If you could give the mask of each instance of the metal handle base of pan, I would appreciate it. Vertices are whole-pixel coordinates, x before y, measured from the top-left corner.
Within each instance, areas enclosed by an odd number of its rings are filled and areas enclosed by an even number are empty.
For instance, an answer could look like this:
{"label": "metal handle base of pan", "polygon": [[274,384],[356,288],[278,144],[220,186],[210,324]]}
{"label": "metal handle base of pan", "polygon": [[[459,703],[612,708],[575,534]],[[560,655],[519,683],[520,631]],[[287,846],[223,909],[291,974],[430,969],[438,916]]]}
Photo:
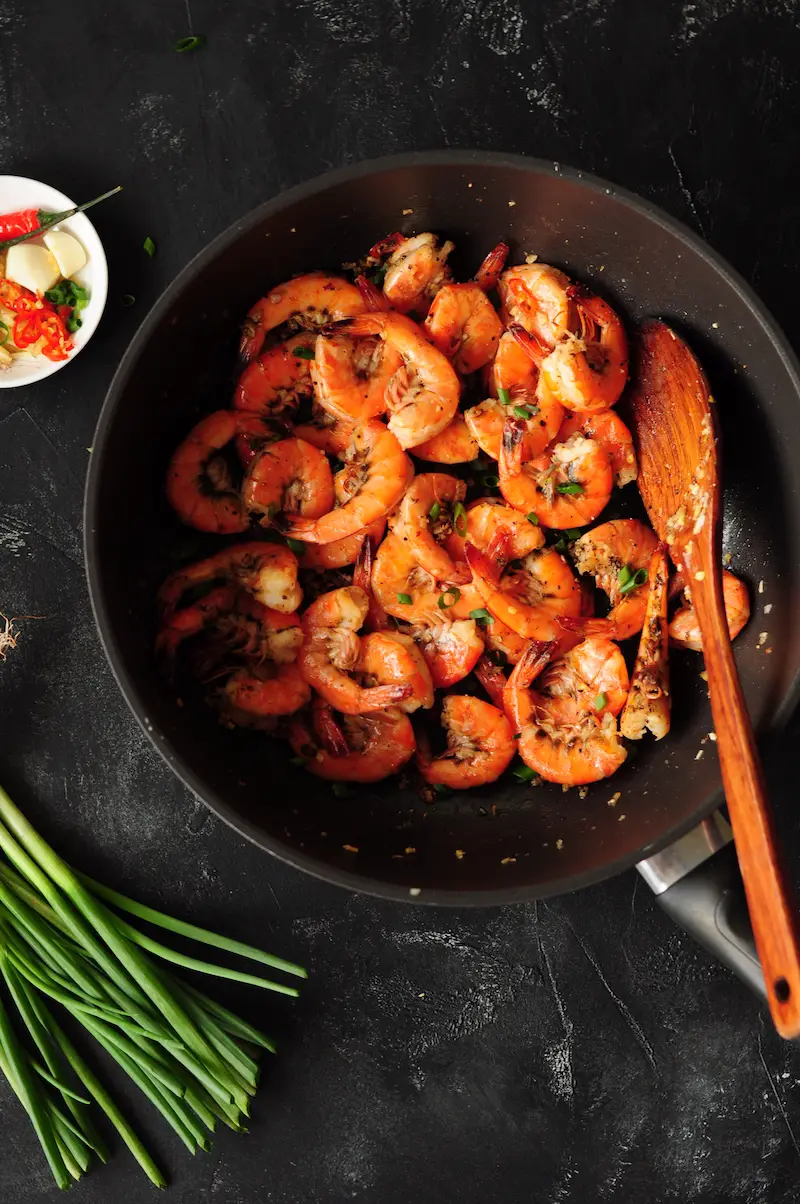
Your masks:
{"label": "metal handle base of pan", "polygon": [[637,868],[653,891],[662,909],[713,956],[736,974],[748,987],[762,998],[766,998],[763,976],[756,950],[730,827],[720,812],[716,813],[667,849],[638,864]]}

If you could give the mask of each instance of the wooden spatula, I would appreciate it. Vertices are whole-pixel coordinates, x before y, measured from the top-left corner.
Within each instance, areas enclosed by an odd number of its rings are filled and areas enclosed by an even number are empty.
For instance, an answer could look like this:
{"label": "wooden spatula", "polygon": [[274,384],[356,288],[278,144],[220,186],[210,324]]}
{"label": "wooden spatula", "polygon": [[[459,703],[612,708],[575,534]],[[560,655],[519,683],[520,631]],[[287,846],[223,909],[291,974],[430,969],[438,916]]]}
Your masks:
{"label": "wooden spatula", "polygon": [[720,522],[721,492],[714,402],[700,364],[680,337],[662,322],[649,321],[641,327],[634,345],[634,384],[630,396],[633,434],[639,458],[639,488],[655,531],[667,544],[674,563],[683,570],[700,626],[722,778],[756,943],[763,970],[771,1013],[778,1032],[787,1039],[800,1035],[800,947],[796,905],[785,874],[750,723],[731,648],[723,604],[720,557]]}

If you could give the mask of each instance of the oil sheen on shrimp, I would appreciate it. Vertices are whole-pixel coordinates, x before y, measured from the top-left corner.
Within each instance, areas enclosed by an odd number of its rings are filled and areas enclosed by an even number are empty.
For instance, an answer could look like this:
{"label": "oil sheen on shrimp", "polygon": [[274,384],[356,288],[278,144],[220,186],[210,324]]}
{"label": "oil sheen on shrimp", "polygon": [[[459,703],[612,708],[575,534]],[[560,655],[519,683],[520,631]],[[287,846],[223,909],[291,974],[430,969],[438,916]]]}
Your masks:
{"label": "oil sheen on shrimp", "polygon": [[311,520],[319,518],[333,509],[334,501],[333,479],[327,456],[311,444],[299,438],[294,437],[266,445],[250,464],[242,489],[243,504],[249,514],[258,515],[261,525],[270,525],[279,514],[303,516]]}
{"label": "oil sheen on shrimp", "polygon": [[536,262],[513,267],[504,272],[499,280],[498,289],[502,306],[502,315],[506,323],[518,323],[546,347],[553,348],[566,336],[579,330],[579,321],[574,301],[570,295],[570,280],[560,269]]}
{"label": "oil sheen on shrimp", "polygon": [[441,719],[447,740],[447,750],[439,756],[433,757],[427,744],[420,739],[417,754],[417,765],[422,776],[428,784],[458,790],[485,785],[497,780],[513,760],[516,750],[513,730],[508,720],[501,710],[489,703],[468,695],[451,695],[444,699]]}
{"label": "oil sheen on shrimp", "polygon": [[420,708],[429,709],[434,703],[434,686],[428,664],[412,638],[400,632],[387,630],[369,633],[361,637],[361,651],[356,670],[365,685],[401,685],[410,687],[411,693],[396,705],[405,712],[410,714]]}
{"label": "oil sheen on shrimp", "polygon": [[376,261],[384,259],[383,294],[393,308],[403,314],[413,314],[419,318],[424,318],[433,299],[441,287],[451,279],[446,259],[455,246],[449,240],[442,242],[432,233],[426,232],[409,237],[396,233],[389,235],[370,249],[370,256]]}
{"label": "oil sheen on shrimp", "polygon": [[499,464],[499,475],[501,492],[510,505],[523,512],[533,512],[543,526],[560,529],[584,526],[597,517],[609,501],[613,487],[613,477],[608,452],[602,444],[581,434],[574,434],[564,443],[553,444],[542,456],[525,463],[523,457],[525,430],[516,419],[507,419],[504,427]]}
{"label": "oil sheen on shrimp", "polygon": [[595,412],[609,408],[617,402],[627,382],[629,357],[627,337],[620,318],[604,300],[575,285],[569,291],[576,305],[581,323],[581,335],[566,335],[541,364],[541,376],[555,397],[568,409],[584,412]]}
{"label": "oil sheen on shrimp", "polygon": [[355,423],[379,416],[387,409],[387,387],[402,363],[400,353],[389,343],[377,338],[356,339],[345,334],[335,333],[318,335],[315,346],[315,358],[311,366],[311,374],[319,403],[335,418],[347,422]]}
{"label": "oil sheen on shrimp", "polygon": [[[658,542],[652,530],[638,519],[611,520],[590,530],[572,544],[571,551],[579,573],[593,576],[597,587],[607,594],[611,608],[606,618],[590,618],[571,625],[589,635],[605,635],[614,640],[626,639],[642,631],[649,592],[645,587],[652,557]],[[637,573],[643,578],[637,582]]]}
{"label": "oil sheen on shrimp", "polygon": [[472,283],[444,285],[434,298],[424,324],[423,329],[434,346],[450,361],[457,372],[464,375],[477,371],[494,358],[503,329],[503,325],[491,302],[478,284]]}
{"label": "oil sheen on shrimp", "polygon": [[267,333],[289,323],[293,334],[303,331],[317,331],[321,326],[357,315],[365,310],[364,303],[358,289],[344,278],[319,272],[313,272],[296,277],[273,289],[264,297],[260,298],[248,313],[243,326],[239,350],[239,363],[242,370],[261,353]]}
{"label": "oil sheen on shrimp", "polygon": [[275,418],[287,418],[295,413],[301,398],[310,397],[313,391],[309,360],[313,353],[315,337],[307,333],[302,333],[263,352],[244,369],[238,380],[233,399],[233,408]]}
{"label": "oil sheen on shrimp", "polygon": [[466,549],[467,559],[473,574],[473,582],[483,601],[483,606],[521,637],[543,641],[558,640],[563,633],[562,622],[568,616],[580,616],[582,603],[580,586],[566,560],[552,548],[540,548],[527,555],[521,562],[520,567],[502,571],[509,557],[498,554],[491,558],[468,543]]}
{"label": "oil sheen on shrimp", "polygon": [[414,447],[413,453],[416,458],[432,462],[451,465],[470,462],[478,458],[480,446],[467,425],[465,413],[457,412],[450,424],[437,435]]}
{"label": "oil sheen on shrimp", "polygon": [[426,442],[444,430],[456,415],[460,394],[459,379],[446,357],[426,340],[420,328],[408,318],[399,313],[369,313],[341,324],[343,330],[356,337],[378,336],[401,357],[402,363],[389,383],[386,392],[389,430],[396,436],[402,448],[409,449]]}
{"label": "oil sheen on shrimp", "polygon": [[423,473],[417,475],[404,495],[390,524],[395,535],[406,544],[419,565],[438,581],[459,585],[471,581],[471,574],[464,564],[455,562],[446,548],[447,537],[454,532],[454,509],[460,505],[463,514],[463,501],[466,495],[466,483],[457,477],[443,473]]}

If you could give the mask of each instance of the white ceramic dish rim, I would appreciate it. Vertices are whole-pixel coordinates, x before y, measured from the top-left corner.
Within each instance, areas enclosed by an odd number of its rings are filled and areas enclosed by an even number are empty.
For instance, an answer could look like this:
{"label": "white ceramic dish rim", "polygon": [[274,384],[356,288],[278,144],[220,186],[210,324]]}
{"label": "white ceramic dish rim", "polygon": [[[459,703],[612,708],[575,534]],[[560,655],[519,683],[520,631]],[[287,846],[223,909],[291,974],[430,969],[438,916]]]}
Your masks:
{"label": "white ceramic dish rim", "polygon": [[[73,361],[90,340],[100,321],[106,304],[108,288],[108,273],[106,256],[99,236],[87,215],[82,213],[58,224],[58,228],[73,234],[82,244],[87,254],[87,264],[75,276],[76,281],[89,290],[90,299],[82,314],[82,326],[73,334],[74,350],[65,361],[52,362],[43,356],[19,358],[9,369],[0,373],[0,388],[13,388],[30,384],[50,376]],[[0,214],[31,207],[59,213],[75,206],[76,202],[52,186],[27,177],[0,174]]]}

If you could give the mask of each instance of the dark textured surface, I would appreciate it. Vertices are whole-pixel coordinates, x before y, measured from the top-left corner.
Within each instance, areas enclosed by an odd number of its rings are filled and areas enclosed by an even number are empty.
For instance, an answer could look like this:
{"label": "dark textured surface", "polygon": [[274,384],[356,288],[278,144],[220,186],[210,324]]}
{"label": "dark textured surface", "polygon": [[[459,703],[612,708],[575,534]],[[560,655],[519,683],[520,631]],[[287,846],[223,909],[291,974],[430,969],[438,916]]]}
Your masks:
{"label": "dark textured surface", "polygon": [[[81,198],[119,181],[127,190],[95,218],[111,259],[111,303],[89,352],[41,387],[0,394],[0,605],[7,613],[36,615],[0,676],[0,777],[61,850],[111,884],[309,963],[314,975],[300,1007],[244,993],[242,1007],[283,1038],[247,1138],[221,1135],[211,1155],[191,1160],[144,1103],[131,1106],[172,1176],[174,1201],[407,1204],[621,1201],[787,1204],[799,1195],[800,1055],[777,1039],[745,991],[668,925],[634,875],[543,906],[482,912],[420,911],[349,896],[277,865],[213,820],[172,779],[130,718],[102,657],[87,606],[79,532],[82,482],[95,419],[115,364],[149,302],[207,240],[260,200],[329,166],[400,149],[477,145],[549,156],[608,176],[657,201],[701,232],[754,283],[786,328],[793,330],[798,218],[796,155],[800,6],[790,0],[710,0],[636,7],[619,0],[524,5],[513,0],[446,0],[432,5],[303,0],[296,4],[158,3],[48,7],[49,18],[7,0],[0,4],[0,145],[4,170],[41,177]],[[2,1084],[0,1200],[37,1204],[57,1197],[26,1121]],[[73,1192],[91,1204],[140,1204],[153,1192],[124,1153]],[[773,785],[792,865],[800,869],[792,769],[796,722],[773,766]],[[190,29],[209,36],[202,52],[176,57],[170,46]],[[160,246],[153,262],[139,248],[148,233]],[[136,294],[136,308],[122,309],[123,293]]]}

